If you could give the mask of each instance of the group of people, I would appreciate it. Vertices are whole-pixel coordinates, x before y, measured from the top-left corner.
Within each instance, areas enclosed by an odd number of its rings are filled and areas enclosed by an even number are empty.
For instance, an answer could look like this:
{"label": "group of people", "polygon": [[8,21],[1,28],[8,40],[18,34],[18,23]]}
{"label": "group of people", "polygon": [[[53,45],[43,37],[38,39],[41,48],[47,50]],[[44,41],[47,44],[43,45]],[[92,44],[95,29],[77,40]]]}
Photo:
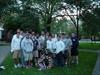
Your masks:
{"label": "group of people", "polygon": [[14,67],[17,68],[21,67],[30,68],[34,66],[38,67],[39,69],[40,70],[49,69],[55,66],[63,67],[64,66],[72,63],[77,64],[79,63],[78,58],[78,49],[77,49],[79,44],[78,41],[77,37],[75,33],[72,33],[71,36],[68,35],[64,33],[58,34],[51,34],[47,32],[48,33],[44,33],[42,30],[41,34],[35,33],[34,31],[30,32],[26,31],[25,33],[19,29],[18,29],[16,33],[16,34],[13,35],[11,43],[11,50],[14,63]]}

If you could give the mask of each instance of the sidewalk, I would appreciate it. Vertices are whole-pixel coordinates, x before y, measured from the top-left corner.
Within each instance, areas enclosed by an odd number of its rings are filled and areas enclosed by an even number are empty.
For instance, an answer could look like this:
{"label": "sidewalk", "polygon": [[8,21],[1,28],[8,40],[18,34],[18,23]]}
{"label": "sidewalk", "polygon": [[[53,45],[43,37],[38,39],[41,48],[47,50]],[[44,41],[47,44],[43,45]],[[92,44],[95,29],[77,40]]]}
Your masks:
{"label": "sidewalk", "polygon": [[0,46],[0,66],[9,52],[10,50],[10,46]]}
{"label": "sidewalk", "polygon": [[4,41],[0,41],[0,45],[9,45],[9,43],[7,43]]}
{"label": "sidewalk", "polygon": [[96,53],[100,53],[100,50],[96,50],[84,49],[79,49],[79,51],[90,52]]}

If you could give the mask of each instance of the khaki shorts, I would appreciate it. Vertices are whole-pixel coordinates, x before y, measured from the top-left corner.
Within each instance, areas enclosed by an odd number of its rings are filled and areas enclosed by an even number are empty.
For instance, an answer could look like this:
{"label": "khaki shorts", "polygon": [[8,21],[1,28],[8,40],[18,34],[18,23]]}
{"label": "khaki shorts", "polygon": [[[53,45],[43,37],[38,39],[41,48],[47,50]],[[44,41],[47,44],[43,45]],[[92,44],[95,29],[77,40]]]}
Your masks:
{"label": "khaki shorts", "polygon": [[20,50],[15,50],[13,53],[13,59],[16,59],[21,57],[21,53]]}
{"label": "khaki shorts", "polygon": [[24,53],[24,57],[25,61],[28,61],[33,59],[33,53],[31,52],[29,53]]}
{"label": "khaki shorts", "polygon": [[39,57],[38,50],[34,51],[33,52],[33,57]]}

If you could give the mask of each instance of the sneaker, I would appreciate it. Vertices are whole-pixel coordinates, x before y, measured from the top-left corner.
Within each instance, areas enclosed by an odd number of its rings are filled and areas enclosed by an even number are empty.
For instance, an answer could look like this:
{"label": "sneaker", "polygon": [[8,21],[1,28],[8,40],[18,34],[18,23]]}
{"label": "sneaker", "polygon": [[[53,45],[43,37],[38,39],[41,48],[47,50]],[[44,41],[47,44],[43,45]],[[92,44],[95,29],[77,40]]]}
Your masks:
{"label": "sneaker", "polygon": [[43,69],[40,69],[42,68],[38,69],[40,71]]}
{"label": "sneaker", "polygon": [[18,68],[18,66],[16,65],[14,65],[14,68]]}
{"label": "sneaker", "polygon": [[79,61],[76,61],[77,66],[79,63]]}
{"label": "sneaker", "polygon": [[24,67],[27,69],[29,69],[29,66]]}
{"label": "sneaker", "polygon": [[75,62],[74,63],[73,59],[71,63],[74,64]]}
{"label": "sneaker", "polygon": [[4,66],[0,66],[0,70],[5,70],[5,67]]}
{"label": "sneaker", "polygon": [[17,67],[20,68],[23,66],[20,64],[18,64]]}
{"label": "sneaker", "polygon": [[68,65],[67,61],[65,64],[66,65]]}

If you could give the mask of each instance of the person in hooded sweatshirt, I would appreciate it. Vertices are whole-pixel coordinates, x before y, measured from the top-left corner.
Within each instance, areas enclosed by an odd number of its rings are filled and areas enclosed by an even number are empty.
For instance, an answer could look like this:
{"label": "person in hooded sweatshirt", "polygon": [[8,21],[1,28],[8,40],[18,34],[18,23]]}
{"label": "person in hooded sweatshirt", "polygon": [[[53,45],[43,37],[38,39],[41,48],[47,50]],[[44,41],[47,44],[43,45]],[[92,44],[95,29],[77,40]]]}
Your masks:
{"label": "person in hooded sweatshirt", "polygon": [[34,48],[33,45],[34,45],[32,39],[30,38],[30,34],[27,32],[25,37],[23,39],[21,44],[21,48],[24,50],[23,53],[24,51],[23,55],[24,53],[25,66],[27,68],[28,68],[32,67],[32,63],[33,53],[32,53]]}
{"label": "person in hooded sweatshirt", "polygon": [[20,43],[22,38],[20,34],[20,31],[18,29],[17,32],[13,37],[11,43],[11,51],[13,55],[14,65],[15,68],[21,67],[20,63],[21,53]]}

